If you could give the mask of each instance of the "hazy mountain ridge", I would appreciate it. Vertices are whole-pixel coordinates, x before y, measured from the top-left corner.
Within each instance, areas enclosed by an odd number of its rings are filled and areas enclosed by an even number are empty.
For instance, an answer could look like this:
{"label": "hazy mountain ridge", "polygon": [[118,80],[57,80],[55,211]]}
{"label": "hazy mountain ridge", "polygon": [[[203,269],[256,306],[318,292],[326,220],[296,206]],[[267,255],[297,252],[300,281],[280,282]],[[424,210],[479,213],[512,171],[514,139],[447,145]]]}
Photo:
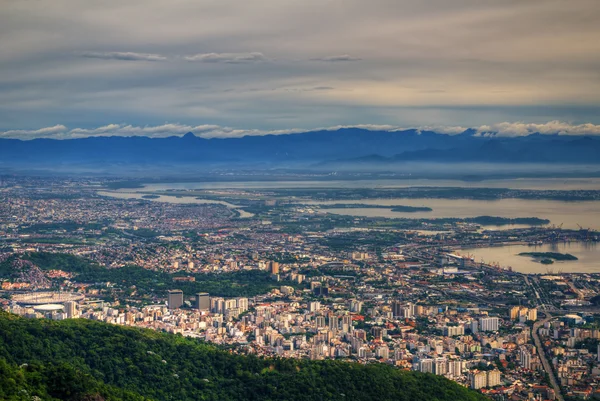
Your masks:
{"label": "hazy mountain ridge", "polygon": [[321,131],[282,135],[248,136],[237,138],[201,138],[189,133],[182,137],[153,138],[143,137],[93,137],[67,140],[37,139],[26,141],[10,139],[0,139],[0,165],[7,167],[23,165],[35,166],[66,165],[83,165],[164,163],[168,164],[265,163],[276,165],[289,163],[326,164],[365,162],[374,163],[393,163],[407,161],[446,162],[486,162],[509,163],[513,162],[595,164],[600,163],[600,139],[587,136],[534,135],[519,137],[481,137],[468,130],[458,135],[449,135],[426,131],[371,131],[353,128],[334,131]]}

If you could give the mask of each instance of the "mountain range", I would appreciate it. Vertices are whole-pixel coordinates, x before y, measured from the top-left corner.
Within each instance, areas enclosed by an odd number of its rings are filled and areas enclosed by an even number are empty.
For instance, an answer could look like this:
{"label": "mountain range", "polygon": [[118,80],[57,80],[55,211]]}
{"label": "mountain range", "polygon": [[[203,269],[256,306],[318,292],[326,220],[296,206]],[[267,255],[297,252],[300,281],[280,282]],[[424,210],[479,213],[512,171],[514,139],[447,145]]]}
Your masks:
{"label": "mountain range", "polygon": [[600,164],[600,139],[592,136],[576,136],[536,134],[518,137],[480,136],[471,129],[457,135],[449,135],[428,131],[409,130],[401,131],[373,131],[354,128],[347,128],[334,131],[319,131],[282,135],[248,136],[236,138],[202,138],[189,133],[181,137],[175,136],[162,138],[109,136],[62,140],[48,139],[21,140],[13,139],[0,139],[0,167],[9,168],[27,167],[32,168],[83,166],[91,167],[112,165],[125,166],[151,164],[178,165],[279,166],[334,166],[348,164],[366,164],[383,165],[406,162],[445,162],[539,163]]}

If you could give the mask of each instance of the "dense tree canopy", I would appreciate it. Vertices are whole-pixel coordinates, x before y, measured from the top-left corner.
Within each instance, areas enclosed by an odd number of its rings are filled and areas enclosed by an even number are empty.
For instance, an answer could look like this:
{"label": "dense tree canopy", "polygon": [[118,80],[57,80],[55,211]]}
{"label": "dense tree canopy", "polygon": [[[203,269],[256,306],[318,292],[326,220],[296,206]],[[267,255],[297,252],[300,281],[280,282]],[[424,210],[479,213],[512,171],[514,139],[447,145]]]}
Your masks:
{"label": "dense tree canopy", "polygon": [[0,312],[0,399],[15,400],[29,400],[36,396],[46,400],[222,400],[483,400],[483,396],[439,376],[404,371],[381,364],[362,365],[338,361],[314,361],[261,358],[238,355],[197,340],[153,331],[122,327],[84,320],[69,320],[58,322],[46,320],[30,320]]}
{"label": "dense tree canopy", "polygon": [[[18,259],[28,261],[32,263],[43,271],[55,269],[75,273],[74,281],[82,283],[94,283],[109,282],[114,283],[121,288],[135,287],[140,295],[146,294],[150,296],[165,297],[169,289],[176,288],[182,289],[186,295],[192,295],[198,292],[207,292],[215,296],[237,297],[242,296],[253,296],[266,293],[274,288],[278,288],[282,285],[289,285],[298,287],[298,283],[273,281],[268,272],[256,270],[245,270],[221,273],[181,273],[173,274],[162,271],[149,270],[138,266],[132,265],[109,269],[91,260],[73,255],[62,253],[33,252],[20,255],[14,255],[0,263],[0,278],[13,278],[18,276],[18,270],[13,266],[13,262]],[[196,281],[174,282],[175,276],[192,276]]]}

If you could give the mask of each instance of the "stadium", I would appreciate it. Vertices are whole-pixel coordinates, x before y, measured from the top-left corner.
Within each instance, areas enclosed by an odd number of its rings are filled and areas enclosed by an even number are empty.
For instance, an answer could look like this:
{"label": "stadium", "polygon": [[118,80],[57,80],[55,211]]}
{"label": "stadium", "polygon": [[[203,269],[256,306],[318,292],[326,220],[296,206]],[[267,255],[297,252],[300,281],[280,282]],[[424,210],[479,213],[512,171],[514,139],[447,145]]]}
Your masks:
{"label": "stadium", "polygon": [[50,304],[60,304],[71,301],[76,302],[82,301],[84,298],[83,294],[68,292],[31,292],[29,293],[13,295],[12,300],[23,306],[30,306]]}

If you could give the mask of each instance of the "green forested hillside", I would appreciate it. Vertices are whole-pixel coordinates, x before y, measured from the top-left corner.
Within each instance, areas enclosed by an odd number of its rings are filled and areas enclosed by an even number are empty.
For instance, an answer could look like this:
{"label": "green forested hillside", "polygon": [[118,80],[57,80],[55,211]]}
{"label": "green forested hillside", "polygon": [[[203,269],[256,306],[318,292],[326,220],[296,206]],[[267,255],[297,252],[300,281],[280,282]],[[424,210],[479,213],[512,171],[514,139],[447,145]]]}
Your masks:
{"label": "green forested hillside", "polygon": [[195,278],[195,282],[172,282],[176,275],[160,271],[154,271],[133,265],[108,269],[86,258],[62,253],[31,252],[21,255],[14,255],[0,263],[0,278],[16,278],[19,274],[19,269],[14,269],[13,261],[27,261],[32,263],[43,271],[54,269],[63,270],[75,274],[74,281],[81,283],[111,282],[122,288],[128,288],[135,287],[139,297],[166,297],[167,290],[175,287],[181,289],[187,294],[194,294],[198,292],[208,292],[212,295],[232,297],[237,296],[252,296],[266,293],[282,284],[296,286],[297,284],[289,282],[277,282],[272,280],[268,272],[255,270],[220,273],[208,273],[186,274]]}
{"label": "green forested hillside", "polygon": [[241,356],[195,340],[146,330],[127,328],[84,320],[69,320],[60,322],[23,319],[0,311],[0,400],[32,400],[34,395],[44,400],[241,400],[480,400],[482,396],[439,376],[402,371],[382,364],[362,365],[338,361],[303,361],[287,359],[265,359],[249,356]]}

